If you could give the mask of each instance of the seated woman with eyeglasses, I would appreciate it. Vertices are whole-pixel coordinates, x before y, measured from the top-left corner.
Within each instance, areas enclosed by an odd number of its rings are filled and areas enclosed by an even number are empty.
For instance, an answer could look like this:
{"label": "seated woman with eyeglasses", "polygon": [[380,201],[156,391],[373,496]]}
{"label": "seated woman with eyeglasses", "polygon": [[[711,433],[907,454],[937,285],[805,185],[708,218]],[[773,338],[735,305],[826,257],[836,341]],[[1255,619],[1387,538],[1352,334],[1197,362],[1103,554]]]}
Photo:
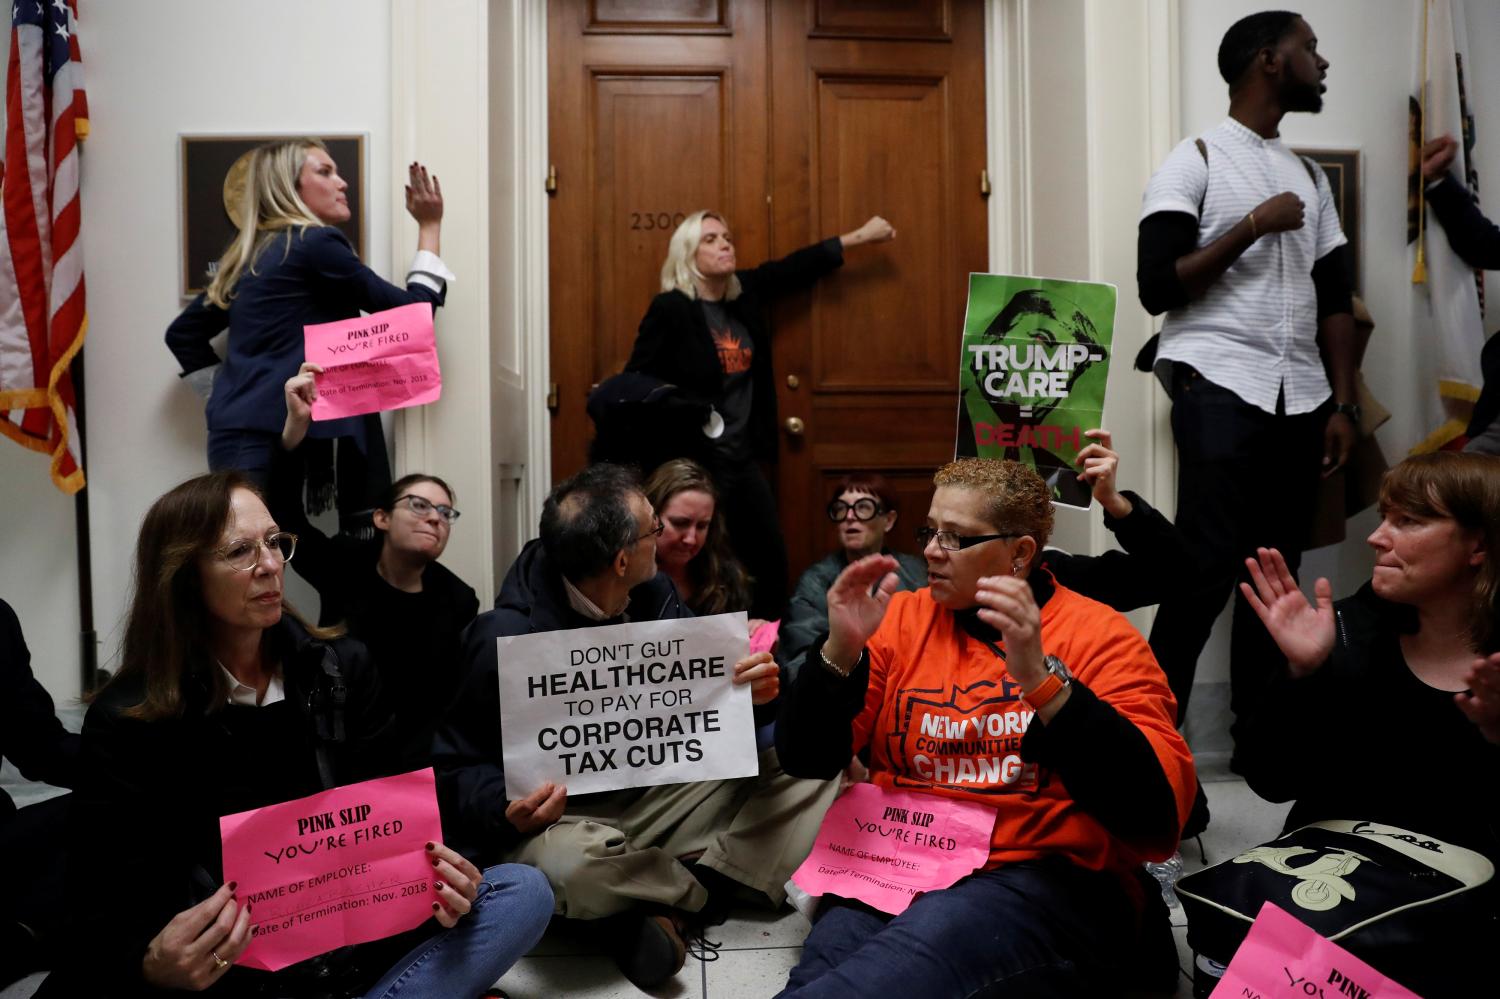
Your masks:
{"label": "seated woman with eyeglasses", "polygon": [[918,994],[926,998],[985,996],[1105,994],[1107,976],[1132,959],[1144,896],[1137,874],[1142,861],[1170,857],[1192,800],[1194,772],[1189,750],[1176,728],[1173,695],[1144,640],[1121,614],[1061,586],[1037,562],[1054,522],[1050,490],[1031,468],[1012,461],[968,459],[940,468],[925,527],[917,531],[928,563],[928,588],[896,593],[898,562],[890,555],[872,554],[847,566],[828,592],[829,636],[813,648],[795,682],[783,688],[775,742],[786,773],[829,779],[867,747],[871,779],[876,786],[986,805],[996,810],[987,860],[977,871],[919,896],[895,917],[836,895],[825,895],[783,997]]}
{"label": "seated woman with eyeglasses", "polygon": [[441,843],[429,844],[435,898],[432,919],[409,933],[324,954],[270,974],[233,965],[251,939],[252,908],[222,876],[219,817],[390,773],[374,673],[359,642],[302,624],[283,604],[284,571],[297,546],[297,536],[281,530],[245,476],[224,471],[190,479],[157,500],[145,515],[136,550],[134,594],[125,627],[120,670],[93,702],[84,721],[80,775],[71,816],[70,879],[76,917],[74,959],[45,982],[42,996],[156,997],[187,990],[226,996],[320,997],[478,996],[539,939],[554,908],[550,888],[540,872],[517,864],[480,870]]}
{"label": "seated woman with eyeglasses", "polygon": [[809,648],[827,631],[827,591],[841,572],[852,562],[872,554],[889,554],[897,560],[897,591],[915,590],[927,584],[926,562],[918,556],[888,550],[885,542],[898,517],[894,497],[885,478],[877,472],[845,474],[835,489],[826,511],[836,533],[837,550],[810,566],[799,579],[781,624],[778,658],[789,680],[794,679],[806,661]]}
{"label": "seated woman with eyeglasses", "polygon": [[299,556],[293,568],[317,590],[322,601],[321,624],[341,623],[371,651],[409,770],[428,765],[433,730],[462,681],[459,639],[465,627],[479,614],[476,591],[439,562],[459,515],[451,488],[439,477],[422,474],[405,475],[388,487],[372,516],[377,538],[366,542],[341,534],[329,539],[306,519],[300,494],[303,477],[295,466],[298,446],[306,432],[316,394],[314,375],[322,371],[316,364],[304,363],[296,376],[285,382],[287,417],[268,504],[277,521],[299,536]]}

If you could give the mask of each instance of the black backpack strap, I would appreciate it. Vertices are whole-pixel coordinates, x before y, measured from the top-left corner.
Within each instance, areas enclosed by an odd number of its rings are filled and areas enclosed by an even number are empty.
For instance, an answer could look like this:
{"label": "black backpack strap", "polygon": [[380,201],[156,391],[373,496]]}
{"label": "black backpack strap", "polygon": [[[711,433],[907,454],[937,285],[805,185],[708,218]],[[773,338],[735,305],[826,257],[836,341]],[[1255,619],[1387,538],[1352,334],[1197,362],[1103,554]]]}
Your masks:
{"label": "black backpack strap", "polygon": [[1310,158],[1299,154],[1299,158],[1302,162],[1316,191],[1318,185],[1318,168],[1315,162]]}
{"label": "black backpack strap", "polygon": [[[1208,154],[1206,145],[1203,139],[1200,137],[1195,139],[1195,145],[1207,169],[1208,163]],[[1198,207],[1198,214],[1201,223],[1204,206],[1206,199],[1207,182],[1205,182],[1204,192],[1200,197]]]}

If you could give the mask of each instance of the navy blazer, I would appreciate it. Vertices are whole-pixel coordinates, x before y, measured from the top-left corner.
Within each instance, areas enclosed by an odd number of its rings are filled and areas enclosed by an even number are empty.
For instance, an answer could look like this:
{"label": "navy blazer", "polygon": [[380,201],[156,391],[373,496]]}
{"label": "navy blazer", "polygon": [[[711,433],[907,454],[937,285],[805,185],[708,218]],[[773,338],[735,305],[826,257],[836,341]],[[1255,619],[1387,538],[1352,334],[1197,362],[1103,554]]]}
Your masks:
{"label": "navy blazer", "polygon": [[[286,418],[283,383],[295,374],[304,359],[303,326],[354,318],[363,311],[372,312],[427,301],[436,309],[443,304],[446,294],[412,281],[403,289],[384,280],[361,262],[345,235],[332,226],[299,227],[269,241],[252,267],[242,272],[228,311],[216,307],[201,293],[169,326],[164,339],[186,374],[220,363],[208,341],[228,327],[227,352],[205,411],[209,430],[256,430],[279,434]],[[322,438],[351,436],[362,440],[362,418],[314,422],[309,435]]]}

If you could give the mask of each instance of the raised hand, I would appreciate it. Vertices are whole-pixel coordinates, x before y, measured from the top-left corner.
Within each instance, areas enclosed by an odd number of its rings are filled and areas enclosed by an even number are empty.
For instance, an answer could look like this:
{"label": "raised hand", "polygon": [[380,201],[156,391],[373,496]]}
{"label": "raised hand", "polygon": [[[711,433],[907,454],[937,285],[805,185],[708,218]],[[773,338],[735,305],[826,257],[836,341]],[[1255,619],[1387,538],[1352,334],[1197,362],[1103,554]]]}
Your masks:
{"label": "raised hand", "polygon": [[314,376],[323,373],[323,367],[311,362],[304,362],[294,376],[285,382],[284,391],[287,413],[282,435],[282,446],[287,450],[295,449],[304,438],[311,420],[312,405],[319,396]]}
{"label": "raised hand", "polygon": [[204,901],[177,914],[149,943],[141,965],[143,977],[148,984],[165,989],[202,991],[217,982],[246,948],[251,940],[249,905],[240,906],[234,897],[234,883],[222,886]]}
{"label": "raised hand", "polygon": [[1089,429],[1083,435],[1093,441],[1078,453],[1077,464],[1082,470],[1078,476],[1080,482],[1090,485],[1093,497],[1109,515],[1117,519],[1127,516],[1133,509],[1131,502],[1119,493],[1116,487],[1116,476],[1119,460],[1118,454],[1112,450],[1112,437],[1109,431],[1102,429]]}
{"label": "raised hand", "polygon": [[749,684],[751,688],[752,704],[759,706],[774,701],[779,692],[779,667],[770,652],[762,652],[752,654],[734,665],[732,681],[735,685]]}
{"label": "raised hand", "polygon": [[408,168],[409,173],[408,182],[405,187],[406,209],[420,226],[440,224],[443,215],[444,205],[440,184],[436,175],[429,175],[426,166],[414,161]]}
{"label": "raised hand", "polygon": [[1251,213],[1257,235],[1262,236],[1285,231],[1300,229],[1304,223],[1304,203],[1295,193],[1288,191],[1276,195],[1262,202]]}
{"label": "raised hand", "polygon": [[1455,695],[1455,702],[1462,713],[1477,726],[1484,737],[1493,744],[1500,744],[1500,652],[1486,657],[1476,658],[1465,679],[1468,690]]}
{"label": "raised hand", "polygon": [[426,844],[427,855],[434,869],[434,890],[436,898],[432,905],[434,918],[444,927],[451,928],[465,915],[471,911],[482,876],[477,868],[463,856],[441,843]]}
{"label": "raised hand", "polygon": [[1241,591],[1287,659],[1293,677],[1303,677],[1317,670],[1330,656],[1335,643],[1335,617],[1332,605],[1331,587],[1327,578],[1318,578],[1315,584],[1316,606],[1309,603],[1289,571],[1281,554],[1275,549],[1258,548],[1257,559],[1245,559],[1253,584],[1240,583]]}
{"label": "raised hand", "polygon": [[842,243],[845,248],[864,244],[890,241],[896,238],[896,231],[889,222],[876,214],[855,230],[840,237]]}
{"label": "raised hand", "polygon": [[877,554],[864,557],[848,565],[831,586],[827,594],[829,636],[822,653],[839,666],[852,666],[865,645],[878,628],[891,598],[899,586],[897,561],[893,556]]}
{"label": "raised hand", "polygon": [[1028,687],[1045,679],[1046,672],[1040,634],[1040,612],[1029,584],[1023,576],[992,576],[979,579],[976,591],[979,619],[1001,631],[1006,647],[1006,670],[1016,682]]}
{"label": "raised hand", "polygon": [[506,820],[525,836],[545,829],[560,820],[566,805],[566,787],[548,782],[526,797],[508,802],[505,814]]}

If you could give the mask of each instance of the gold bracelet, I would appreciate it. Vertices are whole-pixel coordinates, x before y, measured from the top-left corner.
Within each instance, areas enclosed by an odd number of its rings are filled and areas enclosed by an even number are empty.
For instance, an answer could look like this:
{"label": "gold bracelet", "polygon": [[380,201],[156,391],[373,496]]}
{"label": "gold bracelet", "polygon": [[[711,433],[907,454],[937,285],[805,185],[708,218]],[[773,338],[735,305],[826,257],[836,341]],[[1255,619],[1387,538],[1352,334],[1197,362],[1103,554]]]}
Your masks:
{"label": "gold bracelet", "polygon": [[1253,211],[1250,211],[1247,215],[1252,231],[1252,239],[1253,241],[1258,239],[1258,232],[1256,223],[1254,218]]}

